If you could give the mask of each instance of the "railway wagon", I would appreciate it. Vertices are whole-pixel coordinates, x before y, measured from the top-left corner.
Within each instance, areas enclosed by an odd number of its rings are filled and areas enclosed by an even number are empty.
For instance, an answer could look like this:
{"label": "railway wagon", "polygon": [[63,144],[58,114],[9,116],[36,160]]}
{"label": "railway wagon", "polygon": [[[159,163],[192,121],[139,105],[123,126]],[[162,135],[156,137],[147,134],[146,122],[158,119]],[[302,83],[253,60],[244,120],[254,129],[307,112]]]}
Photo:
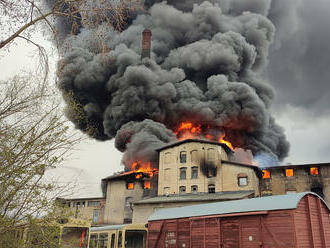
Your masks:
{"label": "railway wagon", "polygon": [[148,227],[147,248],[154,248],[246,248],[330,248],[330,221],[329,208],[323,200],[317,195],[313,193],[306,192],[301,193],[257,198],[233,201],[221,202],[175,208],[162,209],[155,212],[148,220]]}

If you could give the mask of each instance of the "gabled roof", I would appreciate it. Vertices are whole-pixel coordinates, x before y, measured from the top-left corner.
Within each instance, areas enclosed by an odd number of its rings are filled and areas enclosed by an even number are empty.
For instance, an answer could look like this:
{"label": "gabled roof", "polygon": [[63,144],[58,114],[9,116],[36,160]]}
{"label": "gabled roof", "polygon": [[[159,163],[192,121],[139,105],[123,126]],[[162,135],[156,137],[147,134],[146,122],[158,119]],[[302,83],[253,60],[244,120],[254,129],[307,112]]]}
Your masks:
{"label": "gabled roof", "polygon": [[213,144],[218,145],[224,148],[227,153],[231,153],[232,151],[226,144],[220,143],[216,141],[207,140],[201,139],[185,139],[185,140],[174,142],[166,145],[155,150],[159,152],[166,149],[183,144],[191,142],[203,143],[208,144]]}
{"label": "gabled roof", "polygon": [[[283,195],[272,196],[257,198],[248,199],[231,201],[212,203],[189,206],[184,207],[161,209],[157,211],[149,217],[148,221],[151,221],[165,219],[175,219],[180,218],[201,216],[216,215],[239,213],[249,212],[266,211],[275,210],[296,209],[301,199],[308,194],[311,194],[320,197],[314,193],[308,192],[304,192],[302,193]],[[327,204],[323,201],[325,205]]]}

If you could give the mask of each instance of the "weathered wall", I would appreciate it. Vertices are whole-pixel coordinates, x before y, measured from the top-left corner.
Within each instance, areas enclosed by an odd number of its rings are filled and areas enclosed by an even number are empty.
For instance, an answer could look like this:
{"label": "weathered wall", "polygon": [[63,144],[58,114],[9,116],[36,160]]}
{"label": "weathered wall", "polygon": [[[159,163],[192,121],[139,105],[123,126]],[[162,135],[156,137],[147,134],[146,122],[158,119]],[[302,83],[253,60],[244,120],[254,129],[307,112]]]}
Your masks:
{"label": "weathered wall", "polygon": [[107,185],[106,204],[104,214],[104,224],[123,224],[125,218],[132,218],[131,213],[130,206],[125,206],[126,198],[131,197],[133,202],[142,199],[143,194],[144,190],[143,191],[143,186],[140,182],[136,182],[134,188],[130,190],[126,188],[126,180],[115,180],[113,181],[108,181]]}
{"label": "weathered wall", "polygon": [[[223,164],[221,160],[228,160],[228,157],[224,149],[220,145],[195,142],[190,142],[166,149],[160,152],[159,159],[159,172],[158,195],[175,194],[179,194],[179,190],[180,186],[186,186],[186,193],[191,193],[191,186],[196,185],[198,186],[198,192],[208,192],[208,185],[214,184],[216,192],[244,190],[253,190],[258,191],[258,179],[253,169],[251,168],[237,165],[227,164]],[[210,164],[217,168],[216,176],[206,176],[201,169],[204,164]],[[248,185],[243,187],[239,187],[237,175],[244,172],[248,177]],[[186,179],[180,179],[180,168],[184,167],[187,168],[186,173]],[[180,152],[186,152],[186,163],[180,163]],[[192,167],[198,167],[198,178],[192,178]]]}
{"label": "weathered wall", "polygon": [[294,170],[294,174],[292,177],[288,177],[284,174],[286,168],[280,167],[268,169],[271,173],[271,178],[262,180],[261,185],[262,195],[276,195],[285,194],[289,192],[298,192],[313,191],[313,187],[322,186],[323,190],[324,200],[330,205],[330,165],[321,165],[316,167],[320,170],[318,175],[310,175],[310,167],[314,167],[313,165],[309,166],[291,166]]}

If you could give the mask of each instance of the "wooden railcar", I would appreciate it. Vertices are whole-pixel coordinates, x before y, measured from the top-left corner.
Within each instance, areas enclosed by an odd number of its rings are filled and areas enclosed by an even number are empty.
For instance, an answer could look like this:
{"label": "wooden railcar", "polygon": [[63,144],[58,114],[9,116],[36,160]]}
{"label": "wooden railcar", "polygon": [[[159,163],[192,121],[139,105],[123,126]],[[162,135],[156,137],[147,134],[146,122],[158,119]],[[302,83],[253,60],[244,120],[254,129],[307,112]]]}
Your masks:
{"label": "wooden railcar", "polygon": [[156,211],[149,219],[148,224],[148,229],[147,248],[154,248],[246,248],[330,248],[330,221],[329,208],[323,200],[316,194],[307,192],[295,194],[284,195],[214,203],[190,206],[178,208],[164,209]]}

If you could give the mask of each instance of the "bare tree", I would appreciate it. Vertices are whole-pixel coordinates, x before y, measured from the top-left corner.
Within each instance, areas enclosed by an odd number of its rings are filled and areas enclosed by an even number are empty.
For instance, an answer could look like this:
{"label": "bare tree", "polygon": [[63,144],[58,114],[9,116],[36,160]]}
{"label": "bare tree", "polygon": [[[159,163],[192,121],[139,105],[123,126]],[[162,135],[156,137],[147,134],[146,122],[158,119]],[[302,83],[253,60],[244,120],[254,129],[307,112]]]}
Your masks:
{"label": "bare tree", "polygon": [[81,138],[72,133],[67,125],[67,121],[63,119],[53,91],[44,81],[39,82],[32,76],[16,77],[0,83],[0,181],[0,246],[12,239],[12,234],[32,226],[39,222],[50,223],[63,216],[55,206],[53,199],[64,192],[68,188],[57,185],[52,182],[44,180],[45,172],[60,165],[67,154]]}

